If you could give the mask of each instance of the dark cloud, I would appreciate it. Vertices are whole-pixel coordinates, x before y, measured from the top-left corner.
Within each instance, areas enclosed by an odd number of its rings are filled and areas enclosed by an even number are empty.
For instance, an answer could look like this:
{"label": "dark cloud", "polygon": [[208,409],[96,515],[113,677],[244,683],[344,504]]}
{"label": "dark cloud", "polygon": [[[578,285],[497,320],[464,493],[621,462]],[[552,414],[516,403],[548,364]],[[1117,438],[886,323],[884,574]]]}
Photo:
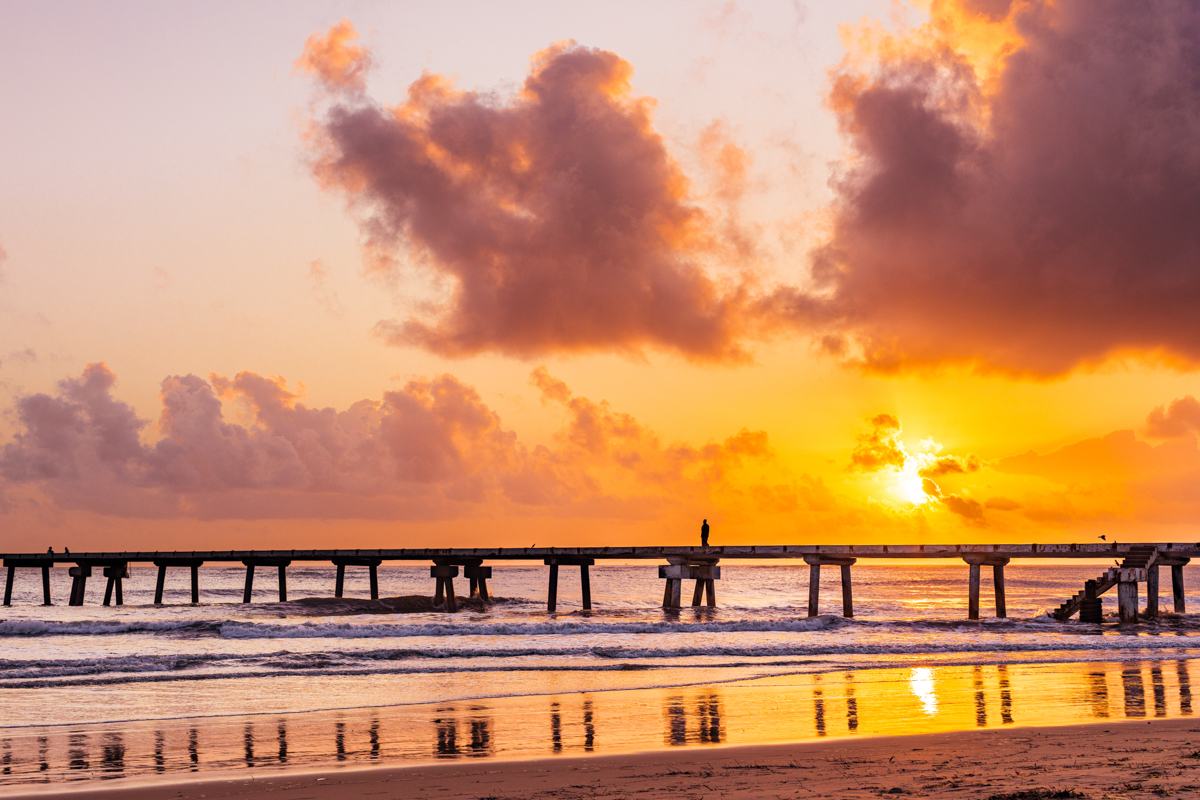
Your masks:
{"label": "dark cloud", "polygon": [[[647,347],[677,352],[695,360],[736,361],[746,358],[742,339],[767,326],[751,309],[751,291],[741,277],[720,282],[705,271],[706,258],[723,255],[732,258],[750,245],[726,239],[731,229],[689,199],[689,184],[651,124],[652,99],[634,96],[630,87],[631,65],[611,52],[561,42],[538,54],[520,92],[512,98],[456,90],[447,78],[427,73],[409,87],[407,97],[396,107],[374,103],[357,91],[334,91],[310,138],[315,175],[326,187],[345,193],[358,216],[379,270],[391,274],[394,253],[402,252],[445,282],[450,298],[429,313],[380,324],[378,331],[391,343],[419,346],[443,355],[462,356],[489,350],[523,356],[552,351],[608,350],[636,353]],[[718,126],[707,130],[702,143],[719,164],[719,197],[732,202],[744,186],[747,159]],[[323,78],[325,60],[338,65],[355,60],[335,49],[312,50],[304,57]],[[325,80],[327,86],[340,90],[344,82]]]}
{"label": "dark cloud", "polygon": [[1147,433],[1151,436],[1159,438],[1177,438],[1200,431],[1200,401],[1189,395],[1174,400],[1167,406],[1159,406],[1151,411],[1147,419]]}
{"label": "dark cloud", "polygon": [[[886,47],[868,69],[850,61],[836,74],[829,102],[854,153],[832,182],[837,195],[832,237],[815,255],[812,278],[822,294],[795,293],[791,313],[816,330],[850,336],[868,366],[882,371],[957,361],[1021,373],[1051,375],[1126,353],[1162,354],[1194,364],[1200,360],[1200,330],[1194,314],[1200,303],[1200,76],[1200,4],[1184,0],[1140,4],[1113,0],[935,2],[930,36]],[[1002,35],[1010,39],[993,60],[996,70],[972,69],[972,46]]]}

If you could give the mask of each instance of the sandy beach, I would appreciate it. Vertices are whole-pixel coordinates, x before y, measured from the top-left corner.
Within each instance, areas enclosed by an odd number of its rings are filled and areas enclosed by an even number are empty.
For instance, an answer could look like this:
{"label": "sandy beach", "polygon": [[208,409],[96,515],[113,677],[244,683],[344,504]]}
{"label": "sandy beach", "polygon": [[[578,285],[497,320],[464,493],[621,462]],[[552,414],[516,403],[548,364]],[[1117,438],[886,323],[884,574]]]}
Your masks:
{"label": "sandy beach", "polygon": [[270,772],[248,777],[228,777],[81,788],[66,787],[12,796],[41,798],[74,794],[100,800],[189,800],[203,798],[270,798],[274,800],[323,800],[327,798],[572,798],[617,797],[659,798],[728,796],[741,798],[909,796],[959,798],[1030,798],[1051,797],[1128,798],[1167,796],[1200,791],[1200,727],[1195,720],[1177,719],[946,733],[768,746],[699,748],[624,755],[450,764],[404,768],[350,769],[302,773]]}

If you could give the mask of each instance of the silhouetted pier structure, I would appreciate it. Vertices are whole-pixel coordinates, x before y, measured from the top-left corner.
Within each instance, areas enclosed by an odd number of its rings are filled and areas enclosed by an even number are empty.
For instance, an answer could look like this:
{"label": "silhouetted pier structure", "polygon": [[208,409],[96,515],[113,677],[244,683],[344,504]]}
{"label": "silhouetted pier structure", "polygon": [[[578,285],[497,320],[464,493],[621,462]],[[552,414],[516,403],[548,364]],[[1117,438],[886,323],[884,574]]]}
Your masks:
{"label": "silhouetted pier structure", "polygon": [[44,605],[51,605],[50,568],[68,564],[72,583],[69,605],[83,605],[87,580],[98,567],[108,580],[103,604],[123,604],[123,584],[130,564],[145,563],[158,567],[154,603],[162,604],[167,568],[190,568],[192,604],[200,602],[199,567],[205,564],[242,564],[246,569],[243,602],[251,602],[256,567],[277,568],[279,601],[287,601],[286,569],[294,563],[328,563],[337,567],[334,597],[343,597],[345,567],[369,567],[371,599],[378,599],[377,568],[385,562],[432,562],[430,576],[435,579],[435,606],[454,612],[458,604],[453,582],[461,569],[470,582],[470,596],[489,601],[488,583],[493,568],[482,564],[541,561],[548,569],[547,611],[556,611],[559,566],[579,566],[583,609],[592,607],[589,568],[598,561],[667,561],[658,567],[659,578],[665,581],[662,607],[675,610],[682,606],[682,585],[685,580],[696,581],[691,606],[716,606],[715,582],[721,578],[720,560],[803,560],[810,568],[807,615],[819,615],[821,567],[837,567],[840,573],[844,617],[853,617],[852,567],[860,560],[955,559],[968,564],[968,619],[979,619],[981,566],[992,568],[996,617],[1007,617],[1003,568],[1014,559],[1115,559],[1119,563],[1052,613],[1062,621],[1083,610],[1082,621],[1098,621],[1099,596],[1116,586],[1120,621],[1133,623],[1138,617],[1139,582],[1147,585],[1146,615],[1158,616],[1159,567],[1170,566],[1175,614],[1185,613],[1183,566],[1200,554],[1200,543],[1172,543],[1090,544],[970,545],[801,545],[682,547],[512,548],[127,552],[9,554],[2,556],[7,572],[4,606],[10,606],[17,569],[41,570]]}

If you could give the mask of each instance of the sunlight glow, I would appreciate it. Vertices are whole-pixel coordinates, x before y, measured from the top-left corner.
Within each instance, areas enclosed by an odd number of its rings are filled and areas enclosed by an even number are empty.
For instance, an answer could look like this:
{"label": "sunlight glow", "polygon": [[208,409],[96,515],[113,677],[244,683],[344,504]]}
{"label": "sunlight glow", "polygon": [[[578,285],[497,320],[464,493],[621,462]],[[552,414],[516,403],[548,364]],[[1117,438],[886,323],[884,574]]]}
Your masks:
{"label": "sunlight glow", "polygon": [[921,700],[924,713],[930,717],[936,716],[938,712],[938,699],[936,694],[933,676],[933,670],[929,668],[913,668],[910,677],[910,690]]}

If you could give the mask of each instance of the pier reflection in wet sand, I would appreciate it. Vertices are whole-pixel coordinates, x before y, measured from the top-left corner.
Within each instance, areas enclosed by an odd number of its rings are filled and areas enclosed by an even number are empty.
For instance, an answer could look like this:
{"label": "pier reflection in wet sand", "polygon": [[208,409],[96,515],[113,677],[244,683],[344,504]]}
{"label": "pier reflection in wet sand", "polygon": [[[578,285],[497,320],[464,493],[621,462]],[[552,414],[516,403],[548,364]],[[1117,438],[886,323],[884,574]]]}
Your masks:
{"label": "pier reflection in wet sand", "polygon": [[0,731],[0,786],[209,771],[430,762],[443,759],[502,757],[512,758],[625,752],[662,748],[799,741],[825,737],[903,734],[1020,725],[1072,724],[1092,721],[1190,716],[1193,712],[1191,673],[1198,661],[1181,660],[1112,663],[991,665],[901,668],[794,675],[695,687],[576,694],[294,714],[11,729]]}

